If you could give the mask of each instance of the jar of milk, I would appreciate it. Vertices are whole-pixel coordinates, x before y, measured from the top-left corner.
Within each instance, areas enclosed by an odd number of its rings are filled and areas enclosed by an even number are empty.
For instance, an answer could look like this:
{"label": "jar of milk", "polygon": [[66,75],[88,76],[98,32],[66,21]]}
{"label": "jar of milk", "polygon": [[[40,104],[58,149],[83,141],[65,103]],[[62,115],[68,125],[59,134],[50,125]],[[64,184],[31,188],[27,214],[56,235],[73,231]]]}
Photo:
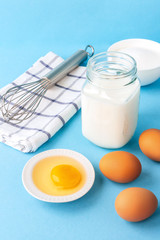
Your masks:
{"label": "jar of milk", "polygon": [[125,145],[130,140],[134,133],[137,125],[139,102],[140,84],[136,74],[137,72],[136,63],[134,59],[127,54],[118,52],[104,52],[106,53],[101,53],[94,56],[88,61],[86,77],[87,75],[87,81],[82,90],[82,132],[85,137],[97,145],[106,148],[119,148]]}

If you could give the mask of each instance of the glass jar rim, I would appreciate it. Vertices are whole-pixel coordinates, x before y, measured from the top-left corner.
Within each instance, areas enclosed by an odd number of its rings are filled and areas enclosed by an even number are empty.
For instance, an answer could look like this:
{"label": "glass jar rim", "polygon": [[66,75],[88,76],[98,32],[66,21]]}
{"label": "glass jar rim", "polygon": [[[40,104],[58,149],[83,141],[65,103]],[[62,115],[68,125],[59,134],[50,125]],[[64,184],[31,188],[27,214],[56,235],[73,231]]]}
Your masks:
{"label": "glass jar rim", "polygon": [[[103,79],[111,79],[111,78],[115,80],[122,78],[125,78],[131,76],[135,76],[137,72],[137,65],[135,60],[133,57],[126,53],[115,51],[105,51],[107,52],[102,52],[95,55],[90,58],[87,65],[88,70],[91,70],[94,75],[98,77],[100,76]],[[94,69],[94,66],[96,66],[95,62],[97,61],[95,60],[99,60],[103,58],[106,57],[106,61],[105,61],[107,64],[107,57],[110,57],[114,59],[116,58],[120,60],[124,60],[130,64],[130,66],[128,70],[126,69],[123,73],[116,75],[105,74]],[[118,63],[115,60],[115,62],[113,61],[114,64]],[[99,61],[99,63],[102,63],[102,61]],[[103,62],[104,64],[104,61]]]}

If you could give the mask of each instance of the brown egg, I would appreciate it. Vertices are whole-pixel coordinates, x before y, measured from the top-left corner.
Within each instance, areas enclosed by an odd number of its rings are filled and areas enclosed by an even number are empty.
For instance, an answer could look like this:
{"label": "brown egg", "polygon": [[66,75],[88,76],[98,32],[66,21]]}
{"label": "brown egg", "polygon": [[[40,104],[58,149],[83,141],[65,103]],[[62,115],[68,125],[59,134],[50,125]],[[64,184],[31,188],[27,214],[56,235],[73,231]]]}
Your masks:
{"label": "brown egg", "polygon": [[148,129],[141,133],[139,140],[139,145],[142,152],[149,158],[155,161],[160,161],[160,130],[156,129]]}
{"label": "brown egg", "polygon": [[141,171],[141,164],[137,157],[132,154],[128,152],[122,151],[114,151],[104,155],[100,161],[99,166],[102,173],[109,179],[116,182],[123,183],[127,183],[132,181],[138,177],[140,175]]}
{"label": "brown egg", "polygon": [[115,204],[115,208],[119,216],[124,219],[128,221],[135,222],[141,221],[151,216],[156,210],[158,205],[158,201],[155,195],[150,191],[144,188],[134,187],[130,188],[128,188],[119,193],[119,194],[116,199]]}

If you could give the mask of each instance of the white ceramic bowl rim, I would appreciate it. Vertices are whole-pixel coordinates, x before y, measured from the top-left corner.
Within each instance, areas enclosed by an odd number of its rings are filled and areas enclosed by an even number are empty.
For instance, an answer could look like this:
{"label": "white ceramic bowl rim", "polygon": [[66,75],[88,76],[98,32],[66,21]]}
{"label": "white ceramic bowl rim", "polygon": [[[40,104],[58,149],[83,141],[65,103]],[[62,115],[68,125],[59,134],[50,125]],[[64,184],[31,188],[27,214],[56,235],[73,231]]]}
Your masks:
{"label": "white ceramic bowl rim", "polygon": [[[159,53],[159,58],[160,56],[160,43],[147,39],[140,39],[136,38],[134,39],[128,39],[122,40],[118,42],[115,43],[109,47],[108,51],[120,51],[120,49],[123,53],[123,49],[128,48],[135,47],[144,48],[148,49],[153,50],[157,53]],[[160,62],[156,62],[158,63],[153,67],[148,68],[138,69],[140,71],[148,71],[159,68],[160,66]]]}

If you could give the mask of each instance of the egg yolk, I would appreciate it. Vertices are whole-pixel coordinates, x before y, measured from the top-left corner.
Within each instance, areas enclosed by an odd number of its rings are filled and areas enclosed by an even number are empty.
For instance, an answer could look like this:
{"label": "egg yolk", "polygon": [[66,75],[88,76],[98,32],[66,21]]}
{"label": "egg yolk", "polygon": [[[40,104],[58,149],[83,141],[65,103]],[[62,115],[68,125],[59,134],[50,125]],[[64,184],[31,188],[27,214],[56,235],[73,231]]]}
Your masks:
{"label": "egg yolk", "polygon": [[[49,195],[54,196],[65,196],[73,194],[79,191],[83,187],[86,182],[86,172],[83,166],[77,160],[67,156],[63,156],[59,155],[61,156],[50,156],[39,161],[34,167],[32,173],[32,178],[35,185],[40,191]],[[62,170],[61,166],[69,166],[67,167],[72,171],[65,171],[64,169]],[[64,177],[62,181],[63,172],[65,172],[65,184],[64,181]],[[68,188],[65,186],[71,186],[75,184],[76,186]],[[72,175],[71,172],[76,173],[78,173],[73,175]],[[75,179],[79,179],[76,183]],[[57,178],[53,177],[51,176],[57,176]],[[53,170],[53,175],[52,173]],[[68,181],[66,180],[69,179]]]}
{"label": "egg yolk", "polygon": [[51,172],[51,178],[53,182],[56,186],[57,187],[62,189],[73,188],[78,185],[81,180],[81,175],[79,171],[74,167],[70,165],[62,164],[54,167]]}

